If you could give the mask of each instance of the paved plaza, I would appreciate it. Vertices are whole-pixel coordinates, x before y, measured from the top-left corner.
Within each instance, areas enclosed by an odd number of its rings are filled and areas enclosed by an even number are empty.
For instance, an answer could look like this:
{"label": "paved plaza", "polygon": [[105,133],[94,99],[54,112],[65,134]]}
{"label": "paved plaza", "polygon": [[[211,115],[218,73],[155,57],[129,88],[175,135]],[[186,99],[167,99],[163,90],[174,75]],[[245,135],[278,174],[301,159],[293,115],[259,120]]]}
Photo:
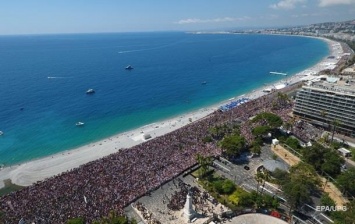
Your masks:
{"label": "paved plaza", "polygon": [[[147,195],[141,198],[134,203],[142,203],[149,212],[152,213],[152,218],[157,220],[165,224],[170,224],[187,223],[187,219],[183,217],[183,209],[176,211],[169,209],[167,205],[174,194],[181,190],[178,182],[183,182],[188,188],[197,187],[201,192],[205,192],[197,182],[193,176],[187,174],[184,178],[181,174],[180,176],[169,182]],[[252,158],[247,154],[243,154],[238,161],[231,163],[222,159],[220,160],[215,160],[214,166],[217,173],[225,177],[230,179],[243,188],[248,191],[256,190],[257,184],[255,177],[257,168],[266,160],[272,159],[273,155],[269,145],[263,146],[261,155]],[[209,200],[200,200],[198,205],[194,204],[193,208],[196,210],[197,214],[193,222],[197,224],[206,222],[213,214],[219,214],[228,209],[219,203],[214,204]],[[131,206],[130,206],[125,209],[127,216],[135,218],[143,223],[142,214]],[[279,193],[276,188],[275,188],[270,185],[265,185],[265,191],[271,194],[275,194]],[[182,200],[186,200],[186,194],[182,199]],[[249,167],[249,169],[245,169],[245,165]]]}
{"label": "paved plaza", "polygon": [[[165,184],[161,187],[154,191],[149,195],[142,197],[134,203],[141,203],[153,214],[153,218],[159,221],[163,224],[180,224],[188,223],[187,219],[183,215],[183,209],[176,211],[169,209],[167,205],[173,194],[181,190],[179,183],[181,181],[185,184],[190,187],[197,187],[201,192],[205,192],[198,184],[193,176],[189,175],[185,176],[181,175],[180,176],[169,182]],[[194,203],[193,207],[196,212],[195,219],[193,219],[193,223],[200,224],[207,222],[209,218],[213,216],[213,213],[218,214],[228,209],[219,203],[214,204],[208,200],[203,201],[199,199],[199,203]],[[142,218],[138,211],[131,206],[124,209],[129,217],[134,217],[138,220],[142,221]],[[184,195],[182,199],[186,199],[186,195]]]}

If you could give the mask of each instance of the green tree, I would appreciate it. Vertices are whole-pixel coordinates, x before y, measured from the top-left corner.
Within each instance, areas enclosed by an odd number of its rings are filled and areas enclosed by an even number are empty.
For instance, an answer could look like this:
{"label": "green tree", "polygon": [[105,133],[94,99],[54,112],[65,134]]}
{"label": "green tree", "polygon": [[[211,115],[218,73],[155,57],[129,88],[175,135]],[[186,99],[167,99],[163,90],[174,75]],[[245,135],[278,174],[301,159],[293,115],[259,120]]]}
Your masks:
{"label": "green tree", "polygon": [[355,194],[355,168],[349,168],[348,170],[342,173],[338,176],[336,180],[336,184],[338,185],[341,190],[345,191],[346,194],[354,196]]}
{"label": "green tree", "polygon": [[217,180],[219,181],[215,181],[214,180],[213,185],[214,190],[220,194],[221,194],[225,193],[223,191],[223,180]]}
{"label": "green tree", "polygon": [[[335,207],[336,205],[334,201],[330,198],[328,193],[324,193],[321,197],[320,202],[321,202],[321,206]],[[324,212],[328,215],[331,213],[328,211]]]}
{"label": "green tree", "polygon": [[321,167],[324,160],[323,156],[326,152],[325,148],[323,146],[316,144],[314,144],[310,147],[305,148],[302,150],[302,154],[304,161],[308,163],[308,164],[312,164],[314,168],[318,171],[321,171]]}
{"label": "green tree", "polygon": [[262,194],[262,199],[263,203],[262,206],[265,207],[270,208],[277,209],[280,205],[279,201],[274,197],[270,195],[266,194],[264,194],[263,196]]}
{"label": "green tree", "polygon": [[331,217],[335,220],[335,224],[355,224],[355,200],[352,200],[350,203],[346,204],[346,211],[342,211],[332,212]]}
{"label": "green tree", "polygon": [[268,126],[258,126],[252,129],[252,134],[255,136],[261,136],[266,134],[270,132],[271,130],[272,129]]}
{"label": "green tree", "polygon": [[282,118],[277,115],[272,113],[266,112],[264,112],[257,115],[253,118],[252,122],[260,122],[258,121],[266,122],[272,129],[280,127],[283,123]]}
{"label": "green tree", "polygon": [[230,180],[226,180],[223,182],[222,189],[224,194],[228,194],[228,195],[232,193],[233,193],[236,188],[235,184]]}
{"label": "green tree", "polygon": [[287,201],[290,206],[289,214],[293,209],[301,207],[304,203],[309,203],[311,199],[310,200],[311,193],[320,187],[320,181],[315,170],[310,164],[300,163],[295,166],[291,167],[289,176],[286,181],[282,184],[282,188],[285,194]]}
{"label": "green tree", "polygon": [[253,153],[259,155],[261,152],[261,146],[258,144],[253,142],[252,144],[251,151]]}
{"label": "green tree", "polygon": [[296,138],[288,137],[285,143],[286,143],[286,145],[290,146],[292,149],[297,150],[300,146],[299,142]]}
{"label": "green tree", "polygon": [[344,159],[336,152],[332,150],[328,150],[324,155],[324,160],[322,165],[321,166],[321,170],[326,173],[333,177],[335,177],[341,173],[341,166],[344,162]]}
{"label": "green tree", "polygon": [[222,149],[224,154],[229,158],[233,156],[237,155],[241,153],[244,148],[245,150],[246,143],[245,138],[239,135],[228,135],[230,136],[226,136],[221,142],[220,140],[220,146]]}
{"label": "green tree", "polygon": [[275,178],[277,183],[280,185],[282,185],[287,182],[289,177],[289,173],[286,171],[282,170],[278,168],[276,168],[273,173],[270,174]]}

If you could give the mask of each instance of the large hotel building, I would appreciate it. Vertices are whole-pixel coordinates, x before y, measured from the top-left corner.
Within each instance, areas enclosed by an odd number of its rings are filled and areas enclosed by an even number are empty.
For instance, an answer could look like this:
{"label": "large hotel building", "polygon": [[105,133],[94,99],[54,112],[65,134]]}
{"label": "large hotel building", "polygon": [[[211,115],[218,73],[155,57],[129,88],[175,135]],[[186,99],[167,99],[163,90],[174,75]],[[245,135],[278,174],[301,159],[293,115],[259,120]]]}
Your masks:
{"label": "large hotel building", "polygon": [[302,87],[297,93],[295,106],[293,110],[294,115],[298,116],[303,119],[310,121],[310,122],[327,128],[332,127],[335,122],[338,123],[338,127],[336,127],[336,131],[350,136],[355,136],[355,85],[353,80],[341,80],[338,78],[328,78],[325,80],[318,80],[315,82],[310,82]]}

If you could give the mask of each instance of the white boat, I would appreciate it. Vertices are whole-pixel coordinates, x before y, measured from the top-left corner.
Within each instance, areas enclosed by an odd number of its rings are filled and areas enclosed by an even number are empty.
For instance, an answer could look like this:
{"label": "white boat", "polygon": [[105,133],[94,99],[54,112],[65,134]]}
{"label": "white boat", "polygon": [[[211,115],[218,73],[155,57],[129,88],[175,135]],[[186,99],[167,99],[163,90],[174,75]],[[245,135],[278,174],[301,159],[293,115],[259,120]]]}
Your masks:
{"label": "white boat", "polygon": [[272,72],[274,71],[270,72],[270,74],[274,74],[279,75],[287,76],[287,73],[277,72]]}
{"label": "white boat", "polygon": [[85,124],[82,122],[78,122],[77,121],[76,126],[83,126]]}
{"label": "white boat", "polygon": [[1,130],[0,132],[0,136],[4,134]]}
{"label": "white boat", "polygon": [[88,89],[86,92],[86,94],[91,94],[95,93],[95,90],[93,89]]}
{"label": "white boat", "polygon": [[124,68],[127,70],[132,70],[134,68],[130,65],[129,65]]}

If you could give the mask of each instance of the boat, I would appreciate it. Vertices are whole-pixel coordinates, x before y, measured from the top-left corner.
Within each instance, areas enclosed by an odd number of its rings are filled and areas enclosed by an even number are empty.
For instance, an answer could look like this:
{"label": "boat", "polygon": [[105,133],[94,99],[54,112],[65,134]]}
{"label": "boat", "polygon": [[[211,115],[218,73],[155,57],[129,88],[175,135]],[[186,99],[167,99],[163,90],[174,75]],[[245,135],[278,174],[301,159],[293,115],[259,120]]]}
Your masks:
{"label": "boat", "polygon": [[79,126],[83,126],[85,124],[82,122],[78,122],[74,125]]}
{"label": "boat", "polygon": [[280,75],[287,76],[287,73],[277,72],[272,71],[268,73],[273,74]]}
{"label": "boat", "polygon": [[205,81],[200,84],[205,85],[208,83]]}
{"label": "boat", "polygon": [[4,134],[1,130],[0,132],[0,136]]}
{"label": "boat", "polygon": [[124,68],[127,70],[132,70],[134,68],[130,65],[129,65]]}
{"label": "boat", "polygon": [[86,94],[91,94],[95,93],[95,90],[93,89],[88,89],[86,92]]}

